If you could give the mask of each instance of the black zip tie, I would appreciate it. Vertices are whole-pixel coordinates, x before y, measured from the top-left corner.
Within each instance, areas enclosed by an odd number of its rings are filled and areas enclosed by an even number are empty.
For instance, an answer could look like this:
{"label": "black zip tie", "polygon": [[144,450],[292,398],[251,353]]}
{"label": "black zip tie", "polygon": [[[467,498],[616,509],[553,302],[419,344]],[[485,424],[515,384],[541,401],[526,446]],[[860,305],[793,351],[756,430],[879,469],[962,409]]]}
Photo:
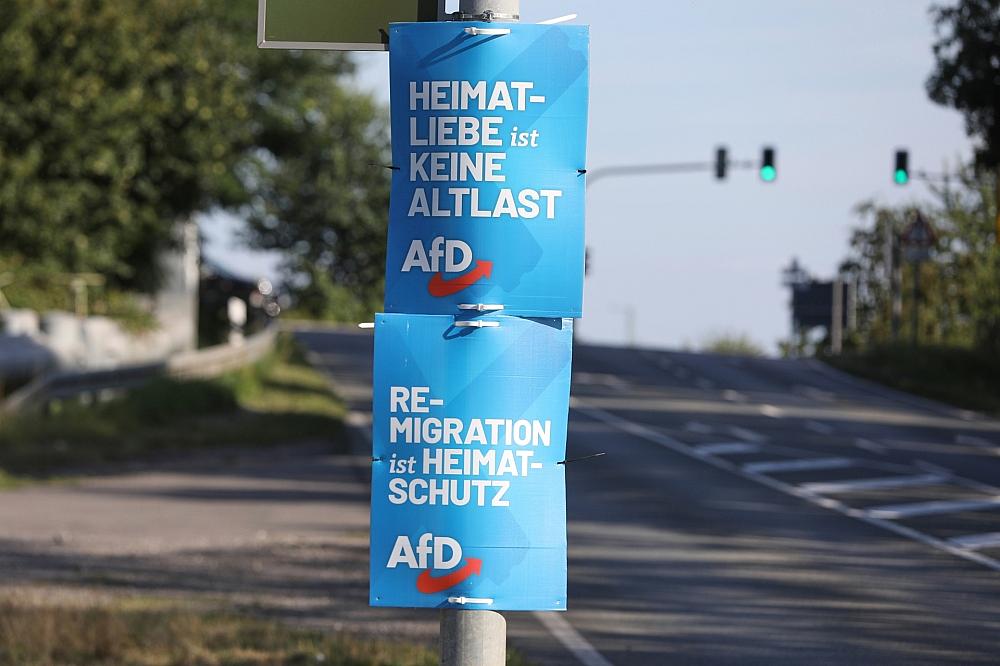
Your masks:
{"label": "black zip tie", "polygon": [[582,175],[587,173],[589,171],[586,169],[577,169],[578,173]]}
{"label": "black zip tie", "polygon": [[391,170],[396,171],[401,169],[401,167],[392,165],[384,165],[372,163],[367,166],[375,167],[379,167]]}
{"label": "black zip tie", "polygon": [[383,461],[384,458],[380,457],[372,457],[371,460],[372,463],[379,462]]}
{"label": "black zip tie", "polygon": [[562,465],[591,459],[599,457],[606,455],[606,451],[578,458],[564,460],[557,463],[557,464]]}

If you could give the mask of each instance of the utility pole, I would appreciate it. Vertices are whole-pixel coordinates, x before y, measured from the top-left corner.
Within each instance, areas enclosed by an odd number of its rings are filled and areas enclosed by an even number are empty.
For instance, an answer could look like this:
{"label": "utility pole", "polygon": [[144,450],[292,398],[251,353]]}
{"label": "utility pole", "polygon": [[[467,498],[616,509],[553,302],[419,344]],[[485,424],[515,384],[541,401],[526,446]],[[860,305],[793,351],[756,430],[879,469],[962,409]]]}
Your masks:
{"label": "utility pole", "polygon": [[886,229],[887,264],[890,308],[891,332],[891,339],[893,343],[898,342],[901,325],[902,309],[902,281],[901,252],[898,234],[892,224],[887,224]]}
{"label": "utility pole", "polygon": [[913,297],[911,317],[912,317],[911,344],[915,350],[919,343],[919,317],[920,295],[921,288],[920,285],[920,278],[922,262],[916,261],[912,263],[913,271]]}
{"label": "utility pole", "polygon": [[833,282],[831,338],[831,352],[838,355],[842,352],[843,344],[844,299],[844,283],[842,278],[839,274]]}
{"label": "utility pole", "polygon": [[[504,666],[506,659],[506,620],[499,612],[485,610],[442,609],[440,619],[441,666]],[[457,20],[515,22],[520,20],[520,0],[461,0]]]}

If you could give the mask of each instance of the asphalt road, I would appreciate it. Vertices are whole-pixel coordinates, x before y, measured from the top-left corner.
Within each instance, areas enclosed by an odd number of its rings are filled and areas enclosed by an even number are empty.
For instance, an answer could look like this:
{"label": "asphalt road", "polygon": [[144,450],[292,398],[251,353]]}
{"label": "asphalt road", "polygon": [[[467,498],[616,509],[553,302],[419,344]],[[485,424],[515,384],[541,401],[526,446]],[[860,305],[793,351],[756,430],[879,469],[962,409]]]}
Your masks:
{"label": "asphalt road", "polygon": [[[575,352],[569,459],[605,452],[606,456],[568,465],[569,611],[564,614],[508,613],[510,641],[543,664],[947,664],[997,663],[1000,650],[1000,452],[1000,422],[897,393],[847,377],[813,361],[775,360],[581,346]],[[355,422],[364,428],[370,407],[371,337],[366,333],[310,331],[299,335],[350,402]]]}

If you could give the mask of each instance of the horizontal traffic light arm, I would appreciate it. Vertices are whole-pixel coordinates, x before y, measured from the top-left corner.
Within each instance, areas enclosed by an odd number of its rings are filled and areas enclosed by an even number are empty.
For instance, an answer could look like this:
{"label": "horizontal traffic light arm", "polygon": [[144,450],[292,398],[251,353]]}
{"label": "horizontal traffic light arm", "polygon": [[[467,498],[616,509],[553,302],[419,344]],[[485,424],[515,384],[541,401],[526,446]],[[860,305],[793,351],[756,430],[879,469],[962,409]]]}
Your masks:
{"label": "horizontal traffic light arm", "polygon": [[[656,163],[649,164],[621,165],[601,167],[586,171],[588,177],[587,184],[588,189],[597,181],[615,177],[642,176],[650,175],[707,172],[714,172],[717,164],[713,161],[696,162]],[[761,164],[755,160],[730,160],[726,163],[729,169],[740,170],[757,170]]]}

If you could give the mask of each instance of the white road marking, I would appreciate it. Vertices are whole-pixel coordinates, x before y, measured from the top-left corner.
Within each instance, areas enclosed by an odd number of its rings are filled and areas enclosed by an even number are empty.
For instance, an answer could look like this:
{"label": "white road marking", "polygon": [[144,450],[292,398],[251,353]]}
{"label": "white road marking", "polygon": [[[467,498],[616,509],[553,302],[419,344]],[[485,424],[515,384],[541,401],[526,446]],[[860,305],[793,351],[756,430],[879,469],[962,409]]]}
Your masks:
{"label": "white road marking", "polygon": [[765,474],[789,472],[823,470],[842,469],[856,466],[856,461],[846,458],[816,458],[809,459],[774,461],[768,461],[745,464],[742,469],[746,472],[752,474]]}
{"label": "white road marking", "polygon": [[827,482],[820,482],[800,484],[799,488],[807,492],[818,494],[831,494],[890,489],[925,486],[938,484],[946,481],[948,477],[937,474],[926,474],[911,476],[900,476]]}
{"label": "white road marking", "polygon": [[950,539],[949,543],[954,546],[966,550],[975,550],[1000,547],[1000,532],[989,533],[963,536]]}
{"label": "white road marking", "polygon": [[576,399],[572,405],[578,411],[621,431],[675,452],[703,462],[721,470],[727,471],[770,488],[798,498],[817,506],[835,511],[846,516],[966,560],[974,562],[995,571],[1000,572],[1000,561],[970,550],[955,547],[946,541],[933,537],[892,521],[869,515],[865,512],[848,506],[839,501],[810,493],[795,486],[767,476],[749,473],[723,458],[701,456],[692,448],[660,432],[624,419],[602,409],[587,406],[582,399]]}
{"label": "white road marking", "polygon": [[736,437],[747,441],[759,443],[763,442],[768,438],[763,435],[747,429],[735,426],[733,426],[728,428],[728,432]]}
{"label": "white road marking", "polygon": [[981,448],[995,455],[1000,455],[1000,447],[997,446],[991,441],[981,437],[973,436],[962,434],[955,435],[955,441],[957,444]]}
{"label": "white road marking", "polygon": [[1000,507],[1000,496],[982,500],[945,500],[870,507],[865,509],[866,513],[872,517],[890,520],[896,520],[905,518],[955,513]]}
{"label": "white road marking", "polygon": [[833,427],[818,421],[809,420],[804,424],[806,429],[821,435],[829,435],[833,433],[834,429]]}
{"label": "white road marking", "polygon": [[854,441],[855,446],[864,450],[881,455],[885,455],[889,448],[879,443],[863,438],[859,438]]}
{"label": "white road marking", "polygon": [[713,428],[710,426],[701,422],[695,421],[690,421],[685,424],[684,429],[687,431],[702,434],[709,434],[713,432]]}
{"label": "white road marking", "polygon": [[759,407],[760,413],[770,418],[781,418],[783,415],[783,411],[779,408],[773,405],[768,404],[764,404]]}
{"label": "white road marking", "polygon": [[734,390],[728,389],[723,392],[722,396],[724,400],[732,402],[744,403],[748,401],[748,397],[744,394]]}
{"label": "white road marking", "polygon": [[706,444],[693,447],[698,454],[705,455],[725,455],[749,453],[754,453],[759,451],[761,447],[757,444],[745,442],[724,442],[720,443]]}
{"label": "white road marking", "polygon": [[821,402],[835,402],[835,397],[833,393],[813,387],[798,385],[793,387],[793,391],[811,399]]}
{"label": "white road marking", "polygon": [[579,662],[585,666],[614,666],[605,658],[558,612],[534,612],[535,617],[564,647],[576,657]]}

